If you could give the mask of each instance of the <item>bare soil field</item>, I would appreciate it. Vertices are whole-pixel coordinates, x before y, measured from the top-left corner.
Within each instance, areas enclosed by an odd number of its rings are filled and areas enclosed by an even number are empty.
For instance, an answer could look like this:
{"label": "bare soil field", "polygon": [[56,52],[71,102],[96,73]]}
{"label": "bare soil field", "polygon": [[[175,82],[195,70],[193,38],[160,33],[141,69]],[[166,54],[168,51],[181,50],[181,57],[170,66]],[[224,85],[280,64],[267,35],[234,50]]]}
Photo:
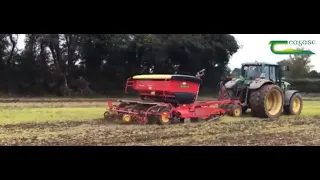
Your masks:
{"label": "bare soil field", "polygon": [[255,145],[264,146],[320,145],[320,124],[319,117],[313,117],[286,119],[286,118],[275,121],[251,120],[232,122],[209,122],[163,126],[120,125],[108,124],[101,119],[90,121],[47,123],[33,124],[35,123],[8,125],[0,126],[0,145],[6,145],[59,146],[63,146],[67,145],[72,146],[100,146],[104,145],[111,146],[208,146],[251,146]]}
{"label": "bare soil field", "polygon": [[0,103],[0,145],[8,145],[21,146],[25,145],[40,146],[100,146],[104,145],[111,146],[218,146],[251,146],[255,145],[264,146],[283,146],[320,145],[320,114],[319,110],[320,106],[320,101],[305,101],[302,115],[298,117],[290,116],[283,116],[277,120],[259,119],[252,118],[249,113],[240,118],[234,118],[226,116],[215,122],[188,123],[186,124],[174,124],[165,126],[153,125],[122,125],[107,123],[102,118],[107,102],[99,101],[57,102],[44,103],[36,102],[27,102],[21,102]]}

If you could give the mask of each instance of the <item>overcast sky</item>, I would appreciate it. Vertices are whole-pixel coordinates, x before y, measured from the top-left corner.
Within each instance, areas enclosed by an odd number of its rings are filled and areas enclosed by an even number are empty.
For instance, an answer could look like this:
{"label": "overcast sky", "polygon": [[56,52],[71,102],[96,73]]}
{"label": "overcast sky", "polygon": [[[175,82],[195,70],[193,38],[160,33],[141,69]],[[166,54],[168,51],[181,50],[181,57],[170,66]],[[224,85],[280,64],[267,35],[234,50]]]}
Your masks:
{"label": "overcast sky", "polygon": [[230,65],[231,69],[236,67],[240,67],[242,62],[248,62],[257,60],[258,61],[271,62],[275,63],[281,60],[288,58],[288,55],[279,55],[273,54],[270,50],[270,46],[267,44],[272,40],[316,40],[316,45],[304,46],[305,49],[309,49],[316,54],[311,56],[311,63],[315,66],[314,69],[320,72],[320,34],[232,34],[237,39],[238,43],[244,46],[238,52],[234,54],[230,61]]}
{"label": "overcast sky", "polygon": [[[267,62],[271,62],[275,63],[288,57],[287,55],[279,55],[273,54],[270,50],[270,46],[267,44],[272,40],[316,40],[316,45],[308,46],[304,46],[304,48],[309,49],[316,54],[311,56],[311,60],[315,70],[320,71],[320,34],[232,34],[237,39],[238,43],[242,45],[242,48],[238,52],[234,54],[229,63],[229,67],[232,69],[236,67],[240,67],[242,62],[259,61]],[[19,34],[18,48],[21,49],[24,47],[24,41],[25,35],[23,34]]]}

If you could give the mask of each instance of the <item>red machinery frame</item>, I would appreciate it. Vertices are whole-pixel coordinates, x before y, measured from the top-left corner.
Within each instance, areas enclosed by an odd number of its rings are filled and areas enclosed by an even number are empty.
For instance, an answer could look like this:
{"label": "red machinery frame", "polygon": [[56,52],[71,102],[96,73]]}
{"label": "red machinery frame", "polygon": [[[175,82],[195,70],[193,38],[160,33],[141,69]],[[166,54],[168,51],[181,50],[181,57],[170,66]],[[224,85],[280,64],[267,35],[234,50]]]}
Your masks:
{"label": "red machinery frame", "polygon": [[[189,104],[179,104],[176,106],[174,106],[170,103],[161,102],[145,101],[130,101],[120,100],[120,105],[117,106],[113,105],[111,101],[108,101],[108,105],[110,110],[115,114],[128,114],[133,117],[137,119],[139,124],[144,124],[148,123],[148,115],[162,116],[163,114],[158,112],[160,109],[166,107],[170,109],[169,115],[167,115],[171,117],[186,118],[196,118],[207,119],[211,117],[219,117],[224,115],[230,110],[224,109],[218,106],[232,104],[237,105],[241,104],[239,100],[228,99],[226,100],[223,99],[225,91],[224,84],[220,83],[221,92],[219,100],[214,101],[196,102],[199,93],[200,83],[197,89],[196,96],[193,103]],[[158,92],[157,96],[167,98],[171,98],[175,97],[171,93],[166,91],[166,89],[170,88],[170,79],[165,79],[161,81],[168,85],[165,87],[161,86],[163,90],[154,90]],[[128,78],[126,83],[125,92],[128,93],[128,88],[132,88],[136,85],[137,81],[132,79],[133,78]],[[137,110],[131,110],[136,106],[142,105],[140,104],[145,104],[150,105],[148,108],[141,111]],[[125,110],[127,109],[121,105],[130,104],[133,108],[130,110]],[[140,95],[150,95],[150,93],[146,93],[138,90]],[[156,95],[156,93],[152,95]]]}
{"label": "red machinery frame", "polygon": [[[113,105],[111,101],[107,101],[110,111],[106,110],[105,114],[112,115],[126,114],[138,120],[138,123],[143,124],[147,124],[149,115],[158,116],[163,116],[164,114],[159,111],[163,108],[167,108],[170,109],[169,113],[165,115],[173,118],[194,118],[209,119],[212,117],[219,117],[225,115],[231,108],[221,108],[221,106],[228,107],[228,105],[239,105],[241,104],[239,100],[229,99],[224,100],[224,93],[226,93],[223,83],[220,83],[220,95],[219,100],[214,101],[196,102],[198,97],[200,86],[200,77],[204,75],[204,70],[198,72],[197,77],[192,77],[188,80],[174,79],[165,78],[158,81],[154,79],[141,80],[138,79],[128,78],[126,82],[125,92],[128,93],[128,88],[131,88],[139,93],[140,97],[145,96],[149,98],[154,97],[160,97],[162,102],[158,102],[145,100],[139,101],[131,101],[119,100],[120,104],[117,106]],[[169,102],[164,102],[168,98],[175,98],[175,92],[183,92],[195,94],[195,97],[193,103],[185,104],[176,104],[175,106]],[[188,84],[188,87],[184,89],[179,86],[179,83],[184,84]],[[141,107],[147,105],[143,110]],[[140,109],[135,108],[140,106]]]}

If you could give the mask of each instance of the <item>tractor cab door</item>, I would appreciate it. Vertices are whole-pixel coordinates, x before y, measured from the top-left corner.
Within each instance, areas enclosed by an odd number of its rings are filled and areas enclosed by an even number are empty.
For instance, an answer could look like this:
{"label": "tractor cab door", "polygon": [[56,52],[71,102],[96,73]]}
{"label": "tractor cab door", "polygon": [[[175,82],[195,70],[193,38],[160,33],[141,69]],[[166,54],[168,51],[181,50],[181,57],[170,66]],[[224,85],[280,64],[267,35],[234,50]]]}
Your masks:
{"label": "tractor cab door", "polygon": [[275,66],[264,66],[263,71],[264,75],[263,73],[265,79],[268,79],[275,83],[277,82],[277,79],[276,70]]}
{"label": "tractor cab door", "polygon": [[269,79],[273,81],[275,83],[277,83],[277,79],[278,81],[276,74],[276,70],[275,66],[270,66],[269,69]]}

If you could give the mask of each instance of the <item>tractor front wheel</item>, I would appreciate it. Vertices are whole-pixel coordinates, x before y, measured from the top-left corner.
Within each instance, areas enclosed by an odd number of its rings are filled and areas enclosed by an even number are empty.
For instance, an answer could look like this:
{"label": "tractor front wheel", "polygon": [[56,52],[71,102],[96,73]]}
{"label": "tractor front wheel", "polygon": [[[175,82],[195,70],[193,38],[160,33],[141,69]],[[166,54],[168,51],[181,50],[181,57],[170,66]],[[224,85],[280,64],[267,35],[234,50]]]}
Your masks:
{"label": "tractor front wheel", "polygon": [[303,103],[301,95],[298,93],[297,93],[293,95],[290,100],[289,105],[290,106],[285,106],[284,109],[284,113],[288,115],[297,115],[301,114],[302,109],[303,107]]}
{"label": "tractor front wheel", "polygon": [[283,93],[282,89],[278,86],[274,84],[269,84],[262,86],[260,89],[256,90],[251,93],[249,101],[251,109],[253,116],[259,117],[262,118],[278,118],[282,113],[283,108],[284,106]]}

